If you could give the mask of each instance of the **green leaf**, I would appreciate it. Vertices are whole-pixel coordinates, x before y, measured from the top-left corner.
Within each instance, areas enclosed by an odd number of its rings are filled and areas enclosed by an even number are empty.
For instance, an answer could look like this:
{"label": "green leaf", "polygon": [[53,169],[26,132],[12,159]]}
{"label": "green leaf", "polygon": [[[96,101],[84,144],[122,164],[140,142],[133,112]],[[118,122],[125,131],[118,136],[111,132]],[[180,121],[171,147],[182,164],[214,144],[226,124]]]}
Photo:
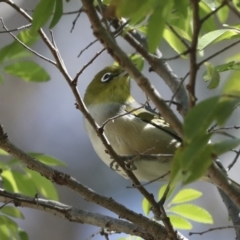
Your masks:
{"label": "green leaf", "polygon": [[218,125],[222,126],[227,120],[231,115],[234,109],[240,102],[240,98],[236,96],[235,98],[234,94],[232,97],[230,93],[230,96],[226,95],[227,96],[223,95],[220,100],[215,113],[215,118],[217,122]]}
{"label": "green leaf", "polygon": [[181,145],[176,151],[174,155],[174,157],[172,161],[170,180],[170,185],[171,189],[175,189],[177,185],[181,182],[182,178],[182,168],[180,160],[182,156],[183,152],[183,148]]}
{"label": "green leaf", "polygon": [[8,164],[5,163],[0,161],[0,167],[1,171],[9,169],[9,168]]}
{"label": "green leaf", "polygon": [[18,228],[18,233],[20,240],[29,240],[28,235],[25,231],[20,228]]}
{"label": "green leaf", "polygon": [[51,156],[40,153],[30,153],[28,154],[35,158],[39,161],[43,163],[44,164],[51,166],[67,166],[66,163],[59,160]]}
{"label": "green leaf", "polygon": [[8,153],[2,149],[0,149],[0,155],[9,156],[9,153]]}
{"label": "green leaf", "polygon": [[196,199],[202,196],[202,192],[198,191],[194,189],[186,189],[188,188],[184,189],[178,192],[176,196],[172,199],[171,203],[175,204],[191,201]]}
{"label": "green leaf", "polygon": [[175,228],[188,230],[192,229],[192,224],[187,220],[186,219],[179,216],[175,215],[168,214],[168,218],[169,217],[172,224]]}
{"label": "green leaf", "polygon": [[216,143],[212,143],[211,146],[212,144],[212,149],[214,154],[219,155],[229,151],[230,150],[236,148],[240,143],[240,139],[229,139]]}
{"label": "green leaf", "polygon": [[228,18],[229,14],[229,7],[227,6],[225,6],[223,7],[217,11],[217,16],[219,20],[221,23],[225,23]]}
{"label": "green leaf", "polygon": [[37,189],[33,183],[26,174],[22,174],[18,172],[9,170],[4,170],[1,175],[2,176],[4,185],[4,189],[16,193],[21,193],[33,197],[37,193]]}
{"label": "green leaf", "polygon": [[226,58],[226,62],[237,61],[239,61],[240,59],[240,55],[238,52],[237,54],[233,54],[233,55]]}
{"label": "green leaf", "polygon": [[[165,184],[162,186],[161,187],[159,190],[158,195],[158,200],[162,200],[161,199],[163,196],[165,192],[168,185],[169,184]],[[167,198],[169,197],[169,193],[168,191]]]}
{"label": "green leaf", "polygon": [[189,0],[184,0],[178,1],[180,0],[174,0],[174,7],[178,13],[181,13],[182,17],[185,18],[187,17],[188,11]]}
{"label": "green leaf", "polygon": [[192,140],[188,143],[183,143],[183,145],[178,148],[174,156],[173,161],[171,172],[171,187],[175,187],[180,181],[184,184],[187,184],[197,180],[203,176],[206,172],[207,168],[209,167],[212,162],[211,146],[207,144],[210,137],[209,133],[203,135],[199,135]]}
{"label": "green leaf", "polygon": [[116,13],[118,17],[121,17],[130,18],[130,24],[134,25],[136,23],[141,19],[145,19],[143,18],[145,17],[150,14],[150,13],[156,6],[158,1],[156,0],[147,0],[149,1],[141,0],[131,0],[131,4],[130,5],[128,0],[112,0],[111,5],[112,6],[115,8],[116,8]]}
{"label": "green leaf", "polygon": [[39,173],[28,169],[27,172],[29,176],[30,174],[30,178],[35,185],[38,190],[38,192],[42,194],[46,198],[58,201],[59,199],[58,194],[55,187],[52,182],[39,174]]}
{"label": "green leaf", "polygon": [[203,78],[206,81],[210,81],[209,86],[208,84],[208,89],[213,89],[217,87],[218,87],[220,80],[220,75],[219,73],[216,69],[211,63],[207,62],[206,62],[203,64],[207,67],[207,71],[204,73]]}
{"label": "green leaf", "polygon": [[[195,155],[195,157],[191,159],[191,166],[189,163],[189,167],[188,169],[183,166],[183,184],[185,184],[185,185],[193,182],[199,179],[206,174],[206,172],[209,167],[212,163],[213,162],[212,151],[211,147],[208,145],[204,148],[203,148],[201,152],[199,150],[199,155]],[[188,147],[191,148],[191,147],[192,146]]]}
{"label": "green leaf", "polygon": [[0,215],[0,225],[1,227],[5,225],[7,226],[10,231],[17,231],[18,226],[17,226],[16,222],[15,222],[10,218],[6,216],[2,215]]}
{"label": "green leaf", "polygon": [[223,94],[230,94],[240,96],[240,85],[239,76],[240,72],[238,71],[234,71],[228,79],[223,89]]}
{"label": "green leaf", "polygon": [[172,0],[170,0],[166,2],[164,1],[159,1],[159,5],[154,9],[154,11],[150,17],[148,23],[147,28],[148,44],[149,50],[150,52],[154,52],[160,43],[160,42],[162,38],[166,20],[170,14],[172,9],[173,4]]}
{"label": "green leaf", "polygon": [[202,2],[204,2],[212,11],[216,9],[216,7],[220,4],[217,5],[218,2],[215,0],[202,0]]}
{"label": "green leaf", "polygon": [[139,70],[142,71],[144,66],[144,58],[139,54],[133,54],[135,55],[131,56],[131,59],[132,61]]}
{"label": "green leaf", "polygon": [[142,203],[142,208],[145,215],[148,216],[150,212],[151,205],[150,204],[146,198],[143,198]]}
{"label": "green leaf", "polygon": [[54,11],[55,1],[57,0],[50,0],[52,1],[46,0],[40,0],[40,1],[36,7],[33,13],[33,17],[32,26],[33,31],[37,31],[49,20],[51,16]]}
{"label": "green leaf", "polygon": [[195,107],[190,110],[186,116],[183,127],[186,141],[190,141],[190,140],[195,138],[199,133],[205,133],[212,122],[214,118],[214,112],[218,104],[218,103],[220,96],[215,96],[217,97],[212,97],[202,101],[195,106]]}
{"label": "green leaf", "polygon": [[238,37],[236,38],[239,38],[240,36],[239,31],[234,29],[218,29],[220,30],[215,30],[207,33],[201,37],[200,38],[198,42],[198,50],[201,51],[210,45],[221,41],[230,39]]}
{"label": "green leaf", "polygon": [[233,3],[235,7],[236,7],[239,12],[240,10],[240,1],[238,0],[233,0]]}
{"label": "green leaf", "polygon": [[1,224],[1,220],[0,222],[1,225],[0,230],[0,239],[3,240],[7,240],[11,239],[11,235],[9,229],[6,225]]}
{"label": "green leaf", "polygon": [[30,61],[21,61],[14,63],[5,67],[4,69],[7,73],[18,77],[26,81],[35,82],[41,82],[48,81],[50,78],[49,74],[45,71],[42,67],[35,63]]}
{"label": "green leaf", "polygon": [[4,206],[4,207],[0,209],[1,212],[12,217],[23,219],[24,219],[24,215],[22,213],[18,208],[10,206]]}
{"label": "green leaf", "polygon": [[196,205],[192,204],[183,204],[175,206],[174,206],[169,209],[170,211],[178,214],[182,216],[192,220],[198,222],[204,223],[211,224],[213,223],[213,219],[209,212],[206,210]]}
{"label": "green leaf", "polygon": [[62,16],[63,12],[63,4],[62,0],[55,0],[55,5],[53,17],[49,27],[51,29],[56,25]]}
{"label": "green leaf", "polygon": [[219,65],[215,67],[218,72],[222,72],[232,70],[240,70],[240,62],[230,61],[232,62],[228,62],[224,64]]}
{"label": "green leaf", "polygon": [[[180,54],[184,52],[185,50],[186,52],[186,47],[178,37],[170,30],[166,28],[165,27],[163,34],[163,36],[164,38],[175,51]],[[186,56],[182,55],[181,56],[186,58]],[[175,30],[178,32],[176,29]]]}
{"label": "green leaf", "polygon": [[[209,32],[214,30],[218,27],[216,27],[216,23],[214,17],[212,16],[214,15],[210,16],[207,20],[203,22],[202,27],[201,27],[204,32]],[[200,1],[199,4],[199,13],[200,19],[204,18],[207,15],[212,13],[212,10],[209,4],[206,4],[206,2]]]}
{"label": "green leaf", "polygon": [[[19,42],[15,40],[14,42],[8,45],[1,49],[0,50],[0,63],[6,60],[19,58],[32,55],[31,54],[31,53],[26,50]],[[21,31],[17,36],[18,39],[28,46],[30,46],[32,45],[38,40],[39,36],[28,29],[27,30]]]}

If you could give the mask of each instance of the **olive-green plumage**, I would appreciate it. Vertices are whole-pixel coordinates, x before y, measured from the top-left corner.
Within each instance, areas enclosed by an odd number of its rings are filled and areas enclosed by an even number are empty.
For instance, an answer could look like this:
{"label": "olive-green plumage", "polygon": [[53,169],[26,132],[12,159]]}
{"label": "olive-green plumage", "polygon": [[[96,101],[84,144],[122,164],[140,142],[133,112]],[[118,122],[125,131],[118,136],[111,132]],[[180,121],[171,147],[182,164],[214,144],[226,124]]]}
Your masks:
{"label": "olive-green plumage", "polygon": [[[126,114],[110,122],[105,126],[104,131],[106,136],[116,153],[120,155],[159,154],[173,154],[176,149],[180,144],[180,139],[165,121],[157,114],[147,109],[143,106],[139,109],[141,105],[135,101],[131,95],[130,88],[130,80],[128,75],[118,66],[111,66],[105,68],[97,74],[87,88],[84,98],[84,102],[88,108],[90,113],[98,124],[101,125],[109,118],[124,114]],[[134,163],[137,169],[133,173],[141,180],[152,180],[170,171],[170,157],[164,157],[159,160],[136,160]],[[104,146],[89,123],[85,119],[85,125],[94,149],[102,160],[108,165],[113,161],[108,154],[106,154]],[[124,176],[124,171],[117,172]]]}

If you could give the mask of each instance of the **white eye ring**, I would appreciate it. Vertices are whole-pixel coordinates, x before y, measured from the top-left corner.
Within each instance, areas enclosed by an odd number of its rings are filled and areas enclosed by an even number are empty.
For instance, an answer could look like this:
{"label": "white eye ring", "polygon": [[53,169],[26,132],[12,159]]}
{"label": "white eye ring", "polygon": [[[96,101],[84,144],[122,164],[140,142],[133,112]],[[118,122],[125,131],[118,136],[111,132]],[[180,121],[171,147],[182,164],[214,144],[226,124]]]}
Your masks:
{"label": "white eye ring", "polygon": [[106,82],[112,79],[113,77],[114,76],[110,73],[106,73],[102,76],[101,81],[102,82]]}

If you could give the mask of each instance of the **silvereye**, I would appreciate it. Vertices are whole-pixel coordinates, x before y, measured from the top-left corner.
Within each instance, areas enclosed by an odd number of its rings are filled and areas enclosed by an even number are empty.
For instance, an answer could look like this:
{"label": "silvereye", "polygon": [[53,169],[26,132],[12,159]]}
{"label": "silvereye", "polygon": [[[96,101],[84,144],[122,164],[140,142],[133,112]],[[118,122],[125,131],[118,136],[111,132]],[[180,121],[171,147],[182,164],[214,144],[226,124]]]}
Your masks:
{"label": "silvereye", "polygon": [[[172,156],[181,143],[181,138],[173,131],[168,123],[158,114],[151,109],[135,101],[130,92],[130,82],[129,75],[119,66],[113,65],[105,68],[96,75],[87,88],[84,98],[84,101],[90,113],[100,127],[109,118],[117,117],[107,123],[104,128],[104,132],[111,145],[117,154],[123,156],[132,156],[156,154],[160,154],[167,155],[154,160],[138,158],[134,161],[135,169],[133,172],[140,181],[149,181],[157,179],[165,181],[170,179],[170,174]],[[93,146],[99,157],[109,166],[114,160],[106,153],[105,148],[95,131],[85,118],[85,126]],[[127,177],[124,171],[118,168],[118,173],[125,177]],[[238,184],[233,181],[232,182],[239,190],[240,188]],[[209,181],[208,177],[203,177],[203,180]]]}

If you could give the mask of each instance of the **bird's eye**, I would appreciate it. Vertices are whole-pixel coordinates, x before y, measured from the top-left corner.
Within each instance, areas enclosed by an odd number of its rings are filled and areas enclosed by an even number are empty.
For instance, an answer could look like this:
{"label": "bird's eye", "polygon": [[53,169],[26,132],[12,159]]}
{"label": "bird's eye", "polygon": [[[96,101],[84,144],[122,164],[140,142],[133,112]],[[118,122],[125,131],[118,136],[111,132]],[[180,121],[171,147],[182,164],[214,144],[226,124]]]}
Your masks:
{"label": "bird's eye", "polygon": [[114,76],[110,73],[106,73],[102,76],[101,81],[101,82],[105,82],[110,81],[113,77]]}

